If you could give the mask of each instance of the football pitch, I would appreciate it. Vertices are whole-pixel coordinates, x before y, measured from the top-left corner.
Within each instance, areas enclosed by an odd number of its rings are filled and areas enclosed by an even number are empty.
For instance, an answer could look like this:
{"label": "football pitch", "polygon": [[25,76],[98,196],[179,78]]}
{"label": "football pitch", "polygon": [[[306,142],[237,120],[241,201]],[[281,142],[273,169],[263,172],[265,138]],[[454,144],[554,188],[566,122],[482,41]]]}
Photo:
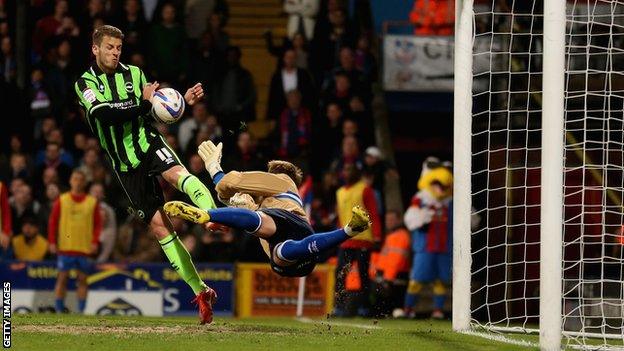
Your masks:
{"label": "football pitch", "polygon": [[174,350],[316,350],[367,350],[371,351],[392,350],[480,350],[532,350],[532,348],[501,343],[479,337],[453,333],[449,321],[411,320],[336,319],[300,320],[285,318],[263,318],[241,319],[216,317],[214,323],[208,326],[198,325],[195,317],[169,317],[161,318],[139,317],[114,317],[42,314],[13,315],[12,349],[19,350],[129,350],[135,351]]}

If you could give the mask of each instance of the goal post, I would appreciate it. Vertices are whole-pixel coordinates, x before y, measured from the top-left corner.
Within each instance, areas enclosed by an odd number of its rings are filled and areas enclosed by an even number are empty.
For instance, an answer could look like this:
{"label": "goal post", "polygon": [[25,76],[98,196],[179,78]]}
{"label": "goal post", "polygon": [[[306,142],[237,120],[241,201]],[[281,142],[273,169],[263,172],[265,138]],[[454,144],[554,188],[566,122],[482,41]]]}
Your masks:
{"label": "goal post", "polygon": [[[624,0],[456,0],[455,54],[453,260],[453,330],[460,332],[480,331],[482,335],[513,332],[538,334],[541,350],[559,350],[563,348],[598,349],[624,349],[624,172]],[[473,215],[481,219],[479,226],[471,227]]]}

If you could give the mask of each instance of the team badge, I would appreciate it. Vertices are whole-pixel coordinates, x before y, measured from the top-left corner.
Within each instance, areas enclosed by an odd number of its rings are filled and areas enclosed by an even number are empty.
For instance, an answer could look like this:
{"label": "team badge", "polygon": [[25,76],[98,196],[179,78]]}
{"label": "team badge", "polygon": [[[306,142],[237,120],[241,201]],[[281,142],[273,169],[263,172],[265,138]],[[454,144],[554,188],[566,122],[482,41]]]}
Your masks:
{"label": "team badge", "polygon": [[132,82],[127,82],[126,81],[125,86],[126,91],[130,93],[131,92],[134,90],[134,86],[133,86]]}
{"label": "team badge", "polygon": [[99,91],[103,93],[105,89],[105,88],[103,84],[100,84],[99,88],[98,89]]}

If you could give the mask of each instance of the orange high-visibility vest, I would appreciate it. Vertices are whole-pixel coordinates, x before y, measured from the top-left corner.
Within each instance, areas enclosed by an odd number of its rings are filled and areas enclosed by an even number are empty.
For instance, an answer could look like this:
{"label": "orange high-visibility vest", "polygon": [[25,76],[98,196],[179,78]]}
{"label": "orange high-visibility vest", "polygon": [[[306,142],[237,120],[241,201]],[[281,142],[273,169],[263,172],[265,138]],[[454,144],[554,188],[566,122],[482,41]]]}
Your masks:
{"label": "orange high-visibility vest", "polygon": [[353,261],[351,264],[351,268],[349,272],[347,274],[345,278],[345,287],[347,291],[359,291],[361,288],[361,280],[359,274],[359,269],[357,261]]}
{"label": "orange high-visibility vest", "polygon": [[377,267],[378,271],[383,271],[383,276],[384,280],[393,281],[399,273],[405,273],[410,271],[410,234],[405,228],[401,228],[388,234],[385,240],[377,262]]}
{"label": "orange high-visibility vest", "polygon": [[445,36],[452,35],[454,31],[455,13],[454,0],[415,0],[413,8],[410,14],[410,21],[415,27],[415,35],[436,35]]}

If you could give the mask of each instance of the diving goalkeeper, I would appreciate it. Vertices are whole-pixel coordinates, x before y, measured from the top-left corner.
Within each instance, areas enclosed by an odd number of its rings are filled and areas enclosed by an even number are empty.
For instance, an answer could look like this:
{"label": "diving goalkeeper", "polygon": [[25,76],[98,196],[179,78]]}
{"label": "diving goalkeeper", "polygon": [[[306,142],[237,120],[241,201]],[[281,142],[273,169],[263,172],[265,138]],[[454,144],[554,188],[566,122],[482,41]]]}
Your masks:
{"label": "diving goalkeeper", "polygon": [[328,232],[318,233],[314,232],[305,214],[297,188],[303,178],[301,170],[289,162],[276,160],[268,162],[268,172],[244,172],[232,171],[225,174],[220,165],[222,150],[222,142],[215,146],[210,140],[200,144],[199,153],[215,185],[220,200],[232,207],[204,210],[179,201],[167,202],[163,208],[169,216],[180,217],[198,224],[212,222],[243,230],[259,238],[268,257],[273,271],[282,276],[299,277],[309,275],[321,258],[324,252],[359,234],[369,227],[370,221],[368,213],[360,207],[353,207],[351,221],[343,228]]}

